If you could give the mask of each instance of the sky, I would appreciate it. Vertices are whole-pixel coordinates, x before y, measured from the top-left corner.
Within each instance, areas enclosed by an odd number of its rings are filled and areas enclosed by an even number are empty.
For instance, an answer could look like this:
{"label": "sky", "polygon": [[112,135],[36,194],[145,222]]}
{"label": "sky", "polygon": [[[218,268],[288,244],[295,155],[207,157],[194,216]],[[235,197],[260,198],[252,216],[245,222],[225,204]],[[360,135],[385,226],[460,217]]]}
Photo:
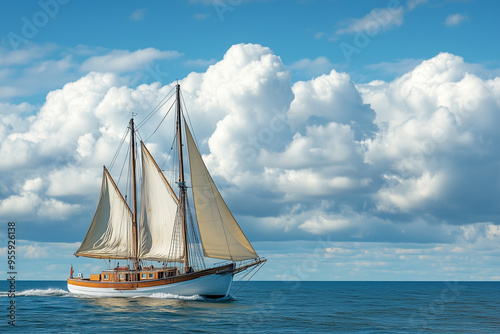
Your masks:
{"label": "sky", "polygon": [[[133,113],[140,122],[179,81],[201,153],[227,204],[258,253],[269,261],[254,278],[260,280],[500,280],[500,137],[500,83],[499,2],[491,0],[393,0],[386,1],[272,0],[101,1],[44,0],[0,3],[0,222],[0,254],[7,255],[7,222],[15,220],[18,279],[65,280],[72,265],[86,276],[105,267],[103,261],[73,257],[89,226],[98,200],[103,165],[108,166]],[[166,131],[155,136],[148,146],[158,161],[168,159],[172,136]],[[155,130],[153,125],[139,129],[144,139]],[[0,267],[0,274],[7,274],[7,262]]]}

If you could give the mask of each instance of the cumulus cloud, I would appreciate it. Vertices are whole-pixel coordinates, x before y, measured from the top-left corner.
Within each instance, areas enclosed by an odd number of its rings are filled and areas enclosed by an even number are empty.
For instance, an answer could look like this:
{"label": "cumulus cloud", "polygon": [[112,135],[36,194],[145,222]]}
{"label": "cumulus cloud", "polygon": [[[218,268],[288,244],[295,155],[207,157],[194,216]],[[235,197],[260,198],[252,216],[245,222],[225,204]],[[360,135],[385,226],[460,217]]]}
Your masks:
{"label": "cumulus cloud", "polygon": [[356,137],[370,136],[375,129],[373,122],[375,114],[368,105],[364,104],[359,93],[354,86],[350,79],[349,75],[345,73],[339,73],[333,70],[327,75],[323,75],[307,82],[301,81],[297,82],[293,87],[295,98],[290,107],[288,118],[293,131],[302,130],[309,124],[332,122],[351,125],[356,131]]}
{"label": "cumulus cloud", "polygon": [[0,168],[2,172],[3,186],[0,190],[0,216],[34,222],[33,232],[43,227],[43,222],[54,222],[70,219],[74,221],[80,219],[79,214],[84,210],[90,210],[82,218],[90,215],[97,195],[102,173],[102,165],[109,163],[121,140],[125,128],[133,112],[148,111],[167,93],[157,84],[145,85],[132,89],[123,86],[122,80],[114,74],[109,74],[92,72],[82,78],[48,94],[45,104],[32,116],[34,107],[25,103],[18,105],[5,104],[2,113],[6,115],[1,120]]}
{"label": "cumulus cloud", "polygon": [[[495,226],[479,230],[477,223],[487,221],[494,222],[500,183],[497,169],[499,136],[495,125],[499,124],[500,78],[484,79],[459,56],[443,53],[421,62],[391,82],[379,81],[356,85],[347,74],[333,70],[307,81],[290,82],[291,74],[278,56],[269,48],[252,44],[233,45],[222,58],[200,73],[192,73],[179,81],[199,147],[209,168],[229,205],[250,236],[264,240],[313,238],[319,235],[331,235],[340,240],[436,242],[452,242],[466,235],[459,227],[468,226],[479,234],[484,242],[499,235]],[[84,233],[95,207],[103,164],[109,164],[133,112],[145,116],[176,84],[163,85],[157,83],[133,87],[117,73],[133,57],[139,63],[160,56],[159,51],[150,50],[152,58],[139,52],[123,53],[124,60],[115,73],[91,72],[49,93],[40,109],[30,104],[2,104],[0,126],[0,171],[4,181],[0,189],[0,213],[4,216],[18,216],[30,220],[58,224],[57,219],[74,220],[78,230],[72,237],[75,241]],[[166,160],[172,138],[168,129],[158,133],[148,142],[155,157]],[[110,53],[108,58],[94,58],[96,69],[118,55]],[[153,125],[139,129],[145,139],[155,130]],[[474,234],[468,231],[469,241]]]}
{"label": "cumulus cloud", "polygon": [[[369,103],[377,113],[376,123],[384,130],[379,132],[376,138],[367,141],[368,150],[365,156],[367,161],[385,169],[387,183],[375,196],[380,209],[404,211],[423,210],[439,215],[445,213],[450,216],[453,207],[459,206],[461,216],[464,211],[473,212],[478,203],[484,201],[491,203],[489,197],[497,197],[499,189],[494,185],[498,177],[490,172],[493,162],[498,156],[491,143],[498,141],[497,132],[492,125],[498,121],[498,102],[496,89],[498,78],[494,80],[483,80],[467,71],[468,67],[460,57],[444,53],[423,62],[413,70],[389,83],[382,83],[369,84],[361,88],[365,102]],[[453,214],[449,219],[458,219],[457,215]],[[489,174],[488,181],[483,177],[485,173]],[[474,181],[478,187],[470,188]],[[438,200],[440,205],[431,205]],[[474,164],[479,158],[483,162]]]}

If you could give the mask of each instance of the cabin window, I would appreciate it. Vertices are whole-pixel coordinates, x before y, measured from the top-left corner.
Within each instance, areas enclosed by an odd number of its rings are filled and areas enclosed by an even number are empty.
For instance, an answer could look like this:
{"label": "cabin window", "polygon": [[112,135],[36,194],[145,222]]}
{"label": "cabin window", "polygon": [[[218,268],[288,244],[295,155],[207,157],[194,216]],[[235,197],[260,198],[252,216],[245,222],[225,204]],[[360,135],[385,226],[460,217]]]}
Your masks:
{"label": "cabin window", "polygon": [[149,278],[153,278],[153,273],[149,273]]}
{"label": "cabin window", "polygon": [[121,274],[119,275],[120,279],[123,279],[123,274]]}
{"label": "cabin window", "polygon": [[104,280],[108,280],[108,276],[106,273],[104,276]]}
{"label": "cabin window", "polygon": [[144,278],[146,278],[146,274],[143,273],[141,277]]}

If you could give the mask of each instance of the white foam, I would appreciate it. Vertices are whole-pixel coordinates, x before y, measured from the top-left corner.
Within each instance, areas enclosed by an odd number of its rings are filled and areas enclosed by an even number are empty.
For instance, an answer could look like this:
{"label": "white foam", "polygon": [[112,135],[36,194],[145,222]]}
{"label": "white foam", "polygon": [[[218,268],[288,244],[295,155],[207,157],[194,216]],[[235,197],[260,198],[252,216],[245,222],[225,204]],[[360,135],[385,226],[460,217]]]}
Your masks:
{"label": "white foam", "polygon": [[16,293],[16,296],[63,296],[68,295],[71,293],[70,292],[66,290],[49,288],[50,289],[31,289],[20,291]]}
{"label": "white foam", "polygon": [[183,296],[167,293],[154,293],[148,297],[151,297],[149,298],[168,299],[175,299],[184,300],[195,301],[197,300],[202,301],[206,299],[201,296],[196,294],[197,295],[187,296]]}

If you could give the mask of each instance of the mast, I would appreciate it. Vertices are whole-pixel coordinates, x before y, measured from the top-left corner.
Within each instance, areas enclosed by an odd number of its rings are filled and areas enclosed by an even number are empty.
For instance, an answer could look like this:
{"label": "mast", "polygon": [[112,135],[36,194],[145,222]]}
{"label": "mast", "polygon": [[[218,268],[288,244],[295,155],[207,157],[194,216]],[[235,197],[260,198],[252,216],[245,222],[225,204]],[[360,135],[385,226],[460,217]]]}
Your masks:
{"label": "mast", "polygon": [[135,151],[135,135],[134,122],[132,117],[130,121],[131,135],[131,160],[132,176],[133,198],[132,226],[133,242],[133,246],[134,254],[133,252],[134,262],[134,270],[138,270],[139,265],[138,252],[138,244],[137,221],[137,202],[136,179]]}
{"label": "mast", "polygon": [[180,94],[180,86],[178,83],[176,86],[177,118],[177,129],[178,135],[179,157],[179,164],[180,168],[179,173],[179,184],[180,192],[179,201],[181,212],[182,225],[184,244],[184,268],[186,274],[189,269],[189,260],[188,251],[187,232],[186,209],[186,188],[184,176],[183,154],[182,143],[181,109]]}

